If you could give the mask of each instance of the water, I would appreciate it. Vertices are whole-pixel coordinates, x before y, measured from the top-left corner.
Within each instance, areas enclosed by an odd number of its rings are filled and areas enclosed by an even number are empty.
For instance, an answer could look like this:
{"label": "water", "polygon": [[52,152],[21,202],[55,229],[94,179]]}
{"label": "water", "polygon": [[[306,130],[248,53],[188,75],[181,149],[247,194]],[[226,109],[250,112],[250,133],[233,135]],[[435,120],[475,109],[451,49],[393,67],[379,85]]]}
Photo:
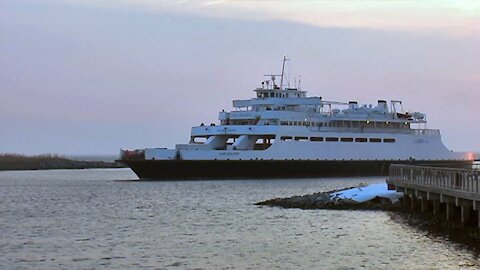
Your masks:
{"label": "water", "polygon": [[384,181],[382,177],[278,180],[261,180],[157,182],[119,181],[137,178],[128,168],[91,170],[0,172],[0,269],[26,268],[45,269],[71,268],[80,269],[108,268],[121,269],[143,268],[162,269],[320,269],[395,269],[428,268],[451,269],[480,267],[480,262],[475,254],[464,246],[454,243],[404,224],[397,215],[384,212],[364,211],[303,210],[260,207],[252,203],[272,198],[325,191],[367,183]]}

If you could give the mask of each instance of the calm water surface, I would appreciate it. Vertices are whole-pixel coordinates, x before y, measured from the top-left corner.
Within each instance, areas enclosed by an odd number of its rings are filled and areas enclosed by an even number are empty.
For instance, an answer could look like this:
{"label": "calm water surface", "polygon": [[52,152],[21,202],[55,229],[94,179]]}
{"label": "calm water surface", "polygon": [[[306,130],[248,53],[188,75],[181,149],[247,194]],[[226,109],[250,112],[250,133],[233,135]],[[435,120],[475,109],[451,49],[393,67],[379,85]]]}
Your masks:
{"label": "calm water surface", "polygon": [[137,179],[129,169],[0,172],[0,269],[26,268],[45,269],[73,268],[78,269],[108,268],[123,269],[141,268],[164,269],[358,269],[432,269],[477,269],[480,265],[476,254],[465,247],[405,225],[397,216],[385,212],[361,211],[306,210],[287,209],[253,206],[255,202],[272,198],[311,193],[382,181],[380,177],[358,178],[329,178],[282,180],[261,180],[157,182],[119,181]]}

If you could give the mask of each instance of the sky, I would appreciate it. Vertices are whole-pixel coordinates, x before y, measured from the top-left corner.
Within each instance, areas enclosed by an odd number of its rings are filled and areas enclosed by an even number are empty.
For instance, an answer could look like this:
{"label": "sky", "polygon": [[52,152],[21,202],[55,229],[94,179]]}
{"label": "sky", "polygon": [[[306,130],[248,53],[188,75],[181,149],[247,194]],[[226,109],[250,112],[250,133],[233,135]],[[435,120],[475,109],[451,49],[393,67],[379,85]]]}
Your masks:
{"label": "sky", "polygon": [[238,1],[70,0],[0,0],[0,153],[42,154],[51,153],[74,155],[117,154],[120,148],[167,147],[188,142],[191,126],[218,121],[218,111],[232,109],[232,100],[253,98],[253,91],[263,79],[263,74],[280,72],[282,56],[288,55],[291,70],[302,79],[302,87],[311,95],[339,101],[357,100],[361,103],[376,103],[377,99],[402,100],[406,110],[426,112],[430,128],[440,128],[446,147],[459,151],[480,151],[480,1]]}

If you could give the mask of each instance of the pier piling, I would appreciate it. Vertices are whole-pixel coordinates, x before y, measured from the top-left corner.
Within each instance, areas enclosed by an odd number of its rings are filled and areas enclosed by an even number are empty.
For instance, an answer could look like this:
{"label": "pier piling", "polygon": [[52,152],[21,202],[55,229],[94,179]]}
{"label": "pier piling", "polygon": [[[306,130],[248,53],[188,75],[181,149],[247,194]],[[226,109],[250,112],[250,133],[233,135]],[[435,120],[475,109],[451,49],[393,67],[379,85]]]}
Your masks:
{"label": "pier piling", "polygon": [[[434,215],[440,215],[443,209],[446,219],[450,221],[460,217],[460,221],[464,224],[468,223],[472,216],[472,212],[476,211],[477,221],[477,225],[480,229],[480,208],[478,204],[480,200],[480,171],[472,169],[464,169],[442,168],[422,166],[400,165],[390,165],[390,174],[386,184],[393,187],[400,192],[404,192],[405,198],[404,202],[410,204],[411,210],[416,210],[419,204],[421,212],[424,212],[432,210]],[[457,215],[455,215],[455,211],[460,211]]]}
{"label": "pier piling", "polygon": [[417,205],[416,199],[413,194],[408,195],[410,196],[410,205],[412,210],[416,210],[416,203]]}
{"label": "pier piling", "polygon": [[461,206],[461,219],[462,223],[464,223],[468,222],[468,221],[470,217],[470,207],[468,206]]}
{"label": "pier piling", "polygon": [[454,216],[454,204],[452,203],[446,203],[446,218],[447,220],[451,220]]}

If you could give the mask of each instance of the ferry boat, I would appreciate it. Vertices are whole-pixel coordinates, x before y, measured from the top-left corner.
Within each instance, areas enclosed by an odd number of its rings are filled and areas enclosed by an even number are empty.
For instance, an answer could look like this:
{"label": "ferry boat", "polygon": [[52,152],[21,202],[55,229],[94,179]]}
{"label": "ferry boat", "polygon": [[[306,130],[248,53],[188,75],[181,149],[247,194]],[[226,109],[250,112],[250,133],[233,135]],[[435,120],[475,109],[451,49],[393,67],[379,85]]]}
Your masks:
{"label": "ferry boat", "polygon": [[123,163],[129,167],[142,179],[174,180],[183,179],[239,179],[310,177],[338,175],[383,175],[388,173],[389,165],[395,163],[408,163],[455,167],[471,166],[474,158],[471,153],[452,152],[442,144],[440,130],[427,128],[426,114],[419,112],[404,112],[401,101],[393,100],[388,103],[384,100],[380,100],[374,105],[361,105],[355,101],[343,102],[329,101],[317,96],[307,96],[307,92],[298,87],[290,87],[285,76],[285,64],[287,60],[284,56],[281,75],[271,75],[254,90],[256,97],[246,100],[233,100],[234,111],[219,111],[219,123],[192,127],[190,141],[185,144],[177,144],[175,149],[151,148],[132,150],[121,150],[119,162]]}

